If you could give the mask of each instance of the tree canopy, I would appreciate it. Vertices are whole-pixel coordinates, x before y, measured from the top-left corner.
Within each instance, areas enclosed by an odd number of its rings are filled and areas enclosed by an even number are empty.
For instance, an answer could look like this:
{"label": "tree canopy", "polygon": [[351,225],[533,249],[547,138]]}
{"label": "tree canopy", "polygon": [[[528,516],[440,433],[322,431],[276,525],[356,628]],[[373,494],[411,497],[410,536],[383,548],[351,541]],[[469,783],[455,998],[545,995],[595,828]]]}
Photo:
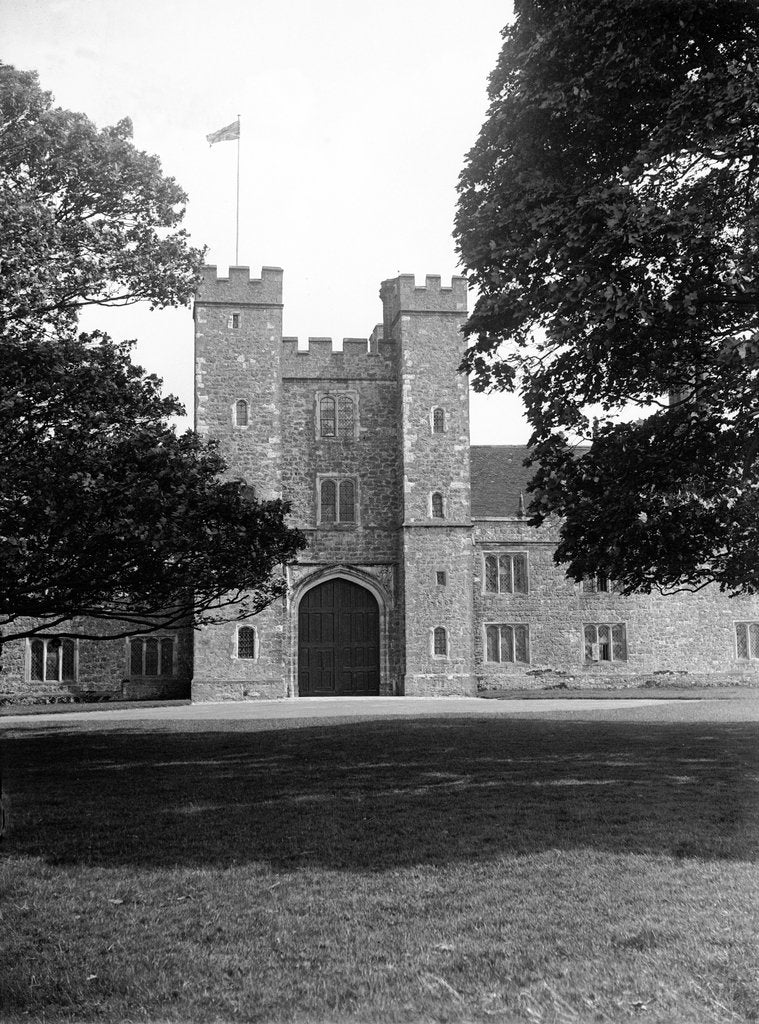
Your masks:
{"label": "tree canopy", "polygon": [[[759,7],[754,0],[519,0],[489,87],[490,106],[485,124],[462,172],[456,230],[460,256],[480,294],[465,329],[469,342],[463,365],[479,389],[519,390],[533,431],[533,522],[562,517],[558,558],[575,580],[598,572],[615,579],[623,591],[695,589],[714,581],[731,593],[759,591],[759,322]],[[639,419],[620,423],[619,409],[639,407]]]}
{"label": "tree canopy", "polygon": [[78,333],[78,312],[84,305],[118,305],[147,300],[154,308],[186,303],[193,293],[203,256],[180,227],[186,197],[174,180],[163,175],[158,160],[134,148],[128,121],[99,131],[84,115],[53,108],[51,96],[40,89],[35,76],[0,64],[0,426],[0,627],[4,641],[45,629],[72,636],[122,636],[186,622],[198,624],[221,615],[242,617],[255,613],[286,590],[280,569],[304,543],[301,533],[286,526],[287,502],[258,500],[238,482],[224,482],[225,465],[216,448],[190,431],[178,437],[168,418],[184,411],[177,398],[161,396],[161,381],[130,362],[130,343],[116,343],[103,332]]}

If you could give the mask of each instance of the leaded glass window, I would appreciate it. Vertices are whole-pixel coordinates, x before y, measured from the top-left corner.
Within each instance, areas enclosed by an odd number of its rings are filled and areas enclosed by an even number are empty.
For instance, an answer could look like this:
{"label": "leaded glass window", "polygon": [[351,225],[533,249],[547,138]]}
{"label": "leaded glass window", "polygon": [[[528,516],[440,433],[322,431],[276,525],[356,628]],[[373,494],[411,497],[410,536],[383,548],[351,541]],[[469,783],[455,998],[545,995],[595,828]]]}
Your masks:
{"label": "leaded glass window", "polygon": [[240,659],[256,659],[256,631],[254,627],[246,626],[239,626],[237,633],[237,654]]}
{"label": "leaded glass window", "polygon": [[522,553],[485,554],[485,591],[489,593],[528,593],[527,555]]}
{"label": "leaded glass window", "polygon": [[167,637],[160,638],[160,675],[173,675],[174,642],[173,638]]}
{"label": "leaded glass window", "polygon": [[340,482],[339,489],[339,521],[345,523],[354,523],[356,518],[355,511],[355,486],[352,480],[348,479]]}
{"label": "leaded glass window", "polygon": [[353,398],[344,395],[338,398],[337,407],[337,428],[338,436],[342,438],[353,438],[355,427],[355,407]]}
{"label": "leaded glass window", "polygon": [[336,406],[335,399],[331,397],[323,397],[320,402],[320,435],[323,437],[334,437],[336,434]]}
{"label": "leaded glass window", "polygon": [[64,680],[75,680],[76,665],[75,642],[71,639],[64,639],[61,643],[60,653],[61,665],[61,678]]}
{"label": "leaded glass window", "polygon": [[241,399],[235,403],[235,424],[238,426],[243,427],[249,425],[249,406],[247,400]]}
{"label": "leaded glass window", "polygon": [[30,644],[30,676],[33,681],[44,681],[45,677],[45,642],[40,639],[33,639]]}
{"label": "leaded glass window", "polygon": [[444,518],[444,503],[442,494],[439,492],[434,492],[431,497],[431,509],[433,518]]}
{"label": "leaded glass window", "polygon": [[71,638],[47,637],[37,637],[30,640],[28,650],[29,678],[34,681],[61,682],[74,682],[77,676],[77,641]]}
{"label": "leaded glass window", "polygon": [[759,659],[759,623],[755,622],[745,622],[736,624],[737,658],[744,660],[748,660]]}
{"label": "leaded glass window", "polygon": [[142,677],[173,676],[175,672],[174,659],[176,638],[172,636],[161,636],[159,637],[132,637],[129,642],[129,668],[131,676]]}
{"label": "leaded glass window", "polygon": [[433,631],[433,653],[437,656],[447,656],[448,651],[447,634],[445,627],[435,627]]}
{"label": "leaded glass window", "polygon": [[445,429],[445,414],[443,408],[435,408],[433,411],[433,433],[443,433]]}
{"label": "leaded glass window", "polygon": [[152,637],[145,640],[144,672],[145,676],[154,676],[158,675],[159,661],[159,651],[157,639]]}
{"label": "leaded glass window", "polygon": [[529,663],[529,652],[528,629],[527,624],[493,624],[486,626],[486,661],[494,662]]}
{"label": "leaded glass window", "polygon": [[321,498],[320,519],[322,523],[335,523],[337,514],[337,486],[334,480],[328,479],[321,482]]}
{"label": "leaded glass window", "polygon": [[581,584],[581,590],[584,594],[607,593],[611,592],[613,588],[609,579],[603,573],[598,575],[584,579]]}
{"label": "leaded glass window", "polygon": [[357,522],[357,485],[354,478],[347,477],[323,478],[319,484],[320,490],[320,506],[319,523],[324,524],[333,524],[337,523],[352,525]]}
{"label": "leaded glass window", "polygon": [[626,628],[622,623],[609,624],[592,623],[584,625],[584,636],[585,660],[589,662],[600,661],[627,661]]}

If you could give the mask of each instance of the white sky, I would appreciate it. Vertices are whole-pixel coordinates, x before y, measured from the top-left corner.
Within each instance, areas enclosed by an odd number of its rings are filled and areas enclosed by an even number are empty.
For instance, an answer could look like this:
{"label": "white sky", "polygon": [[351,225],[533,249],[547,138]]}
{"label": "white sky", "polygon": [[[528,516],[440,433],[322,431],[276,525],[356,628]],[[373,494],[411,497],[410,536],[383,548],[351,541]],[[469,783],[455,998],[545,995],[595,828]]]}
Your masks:
{"label": "white sky", "polygon": [[[486,83],[500,48],[500,31],[511,17],[511,3],[493,0],[385,0],[381,3],[356,0],[129,0],[0,0],[1,60],[25,70],[38,70],[42,87],[53,91],[57,105],[84,112],[100,127],[131,116],[136,146],[158,155],[166,172],[174,176],[190,195],[185,226],[222,271],[234,260],[235,142],[207,145],[204,136],[241,116],[240,260],[257,277],[263,264],[284,267],[284,334],[301,336],[366,336],[381,318],[379,283],[400,273],[441,274],[445,282],[458,271],[452,235],[458,173],[486,115]],[[87,326],[102,326],[116,338],[138,337],[137,358],[192,410],[192,322],[189,310],[155,312],[135,309],[97,314]],[[528,433],[514,398],[472,396],[472,443],[524,443]]]}

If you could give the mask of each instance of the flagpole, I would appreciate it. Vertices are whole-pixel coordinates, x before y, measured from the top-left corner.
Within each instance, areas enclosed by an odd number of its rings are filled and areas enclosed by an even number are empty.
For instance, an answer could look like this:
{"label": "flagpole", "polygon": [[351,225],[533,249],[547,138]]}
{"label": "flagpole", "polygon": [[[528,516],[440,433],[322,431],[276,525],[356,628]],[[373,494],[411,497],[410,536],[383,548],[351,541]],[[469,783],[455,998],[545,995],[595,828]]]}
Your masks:
{"label": "flagpole", "polygon": [[240,185],[240,114],[238,113],[237,117],[238,127],[237,140],[238,144],[237,155],[237,174],[236,197],[236,238],[235,261],[235,265],[239,265],[239,207]]}

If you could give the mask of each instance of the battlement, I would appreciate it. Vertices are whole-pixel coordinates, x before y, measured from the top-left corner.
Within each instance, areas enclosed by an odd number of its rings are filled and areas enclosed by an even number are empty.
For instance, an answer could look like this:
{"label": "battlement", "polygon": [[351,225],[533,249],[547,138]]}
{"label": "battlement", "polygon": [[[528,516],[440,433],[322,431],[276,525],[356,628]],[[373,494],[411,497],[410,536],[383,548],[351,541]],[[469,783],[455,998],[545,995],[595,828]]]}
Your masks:
{"label": "battlement", "polygon": [[406,274],[382,282],[380,292],[380,297],[383,303],[385,336],[390,338],[390,329],[399,315],[413,312],[430,313],[453,313],[463,319],[467,312],[467,282],[463,276],[452,276],[451,287],[442,287],[440,275],[426,275],[424,286],[416,286],[414,275]]}
{"label": "battlement", "polygon": [[216,265],[205,265],[202,269],[202,281],[196,292],[195,301],[199,305],[262,306],[281,306],[283,272],[282,268],[263,266],[260,278],[251,278],[249,266],[230,266],[228,277],[218,277]]}
{"label": "battlement", "polygon": [[365,338],[344,338],[342,350],[335,349],[332,338],[320,337],[308,337],[308,348],[298,349],[298,337],[283,337],[282,342],[282,376],[287,377],[324,377],[349,379],[359,377],[384,377],[393,372],[395,345],[386,344],[373,333],[371,343]]}

